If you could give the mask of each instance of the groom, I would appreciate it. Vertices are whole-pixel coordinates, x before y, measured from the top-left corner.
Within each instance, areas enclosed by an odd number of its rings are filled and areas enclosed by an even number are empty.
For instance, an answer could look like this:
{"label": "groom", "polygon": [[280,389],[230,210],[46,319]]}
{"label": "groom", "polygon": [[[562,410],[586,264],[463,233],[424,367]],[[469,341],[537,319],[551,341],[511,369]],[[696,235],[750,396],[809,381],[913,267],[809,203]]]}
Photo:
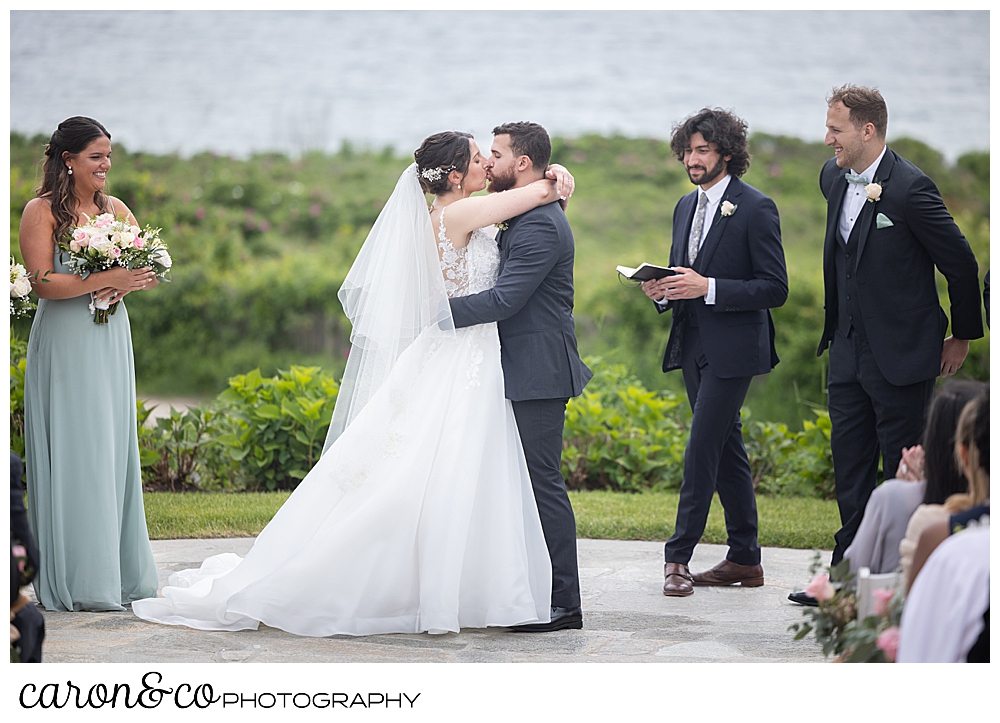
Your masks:
{"label": "groom", "polygon": [[[675,532],[665,546],[664,596],[689,596],[697,585],[763,586],[757,530],[757,512],[750,468],[742,437],[740,410],[754,375],[768,373],[778,361],[774,345],[774,328],[769,310],[785,303],[788,287],[777,209],[773,201],[739,179],[750,165],[746,123],[729,112],[706,108],[675,126],[670,147],[698,189],[680,199],[673,214],[673,242],[669,260],[675,275],[642,284],[660,312],[673,309],[671,330],[663,362],[663,372],[681,368],[693,414],[685,459]],[[724,509],[729,549],[726,559],[708,571],[692,575],[687,564],[705,528],[712,497],[717,490]]]}
{"label": "groom", "polygon": [[[569,398],[579,395],[593,374],[579,359],[572,312],[574,296],[573,278],[574,239],[563,209],[557,201],[508,220],[498,236],[500,255],[499,277],[493,289],[449,300],[456,328],[497,321],[506,396],[511,401],[552,566],[551,622],[516,626],[515,632],[539,632],[583,628],[577,559],[575,519],[560,468],[565,410]],[[550,139],[544,128],[532,122],[518,122],[496,126],[487,171],[491,193],[521,187],[543,178],[551,155]]]}

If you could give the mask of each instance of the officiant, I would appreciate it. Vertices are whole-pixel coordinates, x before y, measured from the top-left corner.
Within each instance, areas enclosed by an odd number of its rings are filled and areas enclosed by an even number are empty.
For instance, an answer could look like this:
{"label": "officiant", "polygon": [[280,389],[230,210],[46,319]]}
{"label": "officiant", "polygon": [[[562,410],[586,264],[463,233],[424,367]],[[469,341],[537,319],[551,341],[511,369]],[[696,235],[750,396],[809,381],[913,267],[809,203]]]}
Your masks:
{"label": "officiant", "polygon": [[[774,345],[774,328],[769,309],[783,305],[787,297],[788,283],[777,208],[772,200],[740,179],[750,162],[746,122],[729,112],[705,108],[674,127],[670,147],[697,189],[679,200],[674,211],[670,264],[675,274],[643,283],[643,291],[653,300],[659,313],[672,309],[672,324],[662,366],[664,372],[681,368],[693,415],[674,534],[665,545],[664,596],[689,596],[697,585],[762,586],[763,578],[757,534],[757,511],[750,467],[742,438],[740,410],[754,375],[768,373],[778,361]],[[724,507],[729,547],[727,558],[708,571],[692,575],[687,565],[705,529],[712,498],[716,490]]]}

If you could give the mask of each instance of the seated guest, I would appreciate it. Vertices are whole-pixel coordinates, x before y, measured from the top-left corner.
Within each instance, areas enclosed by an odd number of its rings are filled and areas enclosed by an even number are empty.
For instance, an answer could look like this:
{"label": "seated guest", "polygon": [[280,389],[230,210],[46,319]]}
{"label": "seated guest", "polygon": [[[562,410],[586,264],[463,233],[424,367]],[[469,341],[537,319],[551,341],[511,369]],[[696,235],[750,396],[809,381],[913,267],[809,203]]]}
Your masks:
{"label": "seated guest", "polygon": [[929,440],[933,437],[937,441],[932,452],[925,443],[925,476],[927,481],[923,503],[913,513],[906,526],[905,534],[898,544],[900,564],[903,570],[904,584],[907,590],[912,583],[914,574],[911,570],[916,548],[921,535],[927,528],[939,523],[946,523],[950,515],[967,509],[972,506],[968,495],[969,483],[955,455],[957,429],[962,412],[971,401],[988,390],[988,386],[980,382],[953,381],[942,388],[932,405],[925,432],[925,439]]}
{"label": "seated guest", "polygon": [[[886,481],[873,491],[854,539],[843,556],[850,560],[851,570],[856,574],[861,567],[869,567],[874,574],[892,572],[900,565],[902,552],[911,557],[915,542],[902,544],[908,524],[917,509],[925,510],[913,528],[915,536],[923,529],[923,515],[932,521],[945,513],[943,504],[952,494],[966,491],[967,483],[954,457],[955,433],[958,419],[965,405],[987,387],[980,382],[952,381],[939,389],[930,405],[921,444],[902,451],[902,459],[895,478]],[[788,599],[804,605],[815,605],[816,601],[804,592],[793,592]],[[904,569],[910,564],[908,559],[903,562]]]}
{"label": "seated guest", "polygon": [[968,481],[968,493],[951,497],[958,509],[946,519],[937,520],[921,532],[916,545],[909,577],[906,582],[909,589],[924,563],[937,546],[950,535],[965,528],[988,523],[990,490],[989,469],[989,395],[988,390],[967,404],[961,415],[956,433],[955,458],[961,466]]}
{"label": "seated guest", "polygon": [[38,568],[38,551],[27,520],[23,497],[24,491],[21,482],[23,474],[23,463],[19,456],[10,452],[11,469],[10,480],[11,485],[10,516],[11,546],[11,594],[10,631],[12,652],[16,652],[21,663],[40,663],[42,642],[44,638],[44,619],[37,606],[32,603],[21,588],[31,582]]}
{"label": "seated guest", "polygon": [[980,526],[959,532],[945,540],[929,557],[926,564],[916,577],[904,605],[900,626],[900,634],[896,662],[963,662],[979,659],[970,655],[973,649],[982,649],[981,641],[989,605],[990,551],[990,526]]}

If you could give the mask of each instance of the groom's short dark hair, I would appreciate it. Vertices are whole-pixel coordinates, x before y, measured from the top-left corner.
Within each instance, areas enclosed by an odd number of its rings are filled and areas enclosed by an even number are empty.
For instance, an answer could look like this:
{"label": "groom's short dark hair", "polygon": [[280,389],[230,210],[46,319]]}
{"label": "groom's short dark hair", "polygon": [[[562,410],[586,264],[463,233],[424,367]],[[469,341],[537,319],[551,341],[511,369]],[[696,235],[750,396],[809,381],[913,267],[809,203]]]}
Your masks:
{"label": "groom's short dark hair", "polygon": [[673,127],[670,143],[671,149],[678,161],[683,161],[685,150],[690,147],[690,139],[694,133],[700,133],[708,143],[715,143],[721,156],[730,156],[727,166],[727,173],[740,178],[750,166],[750,157],[746,122],[732,113],[719,108],[712,109],[704,108]]}
{"label": "groom's short dark hair", "polygon": [[842,103],[848,110],[851,123],[857,129],[861,129],[868,123],[872,123],[879,138],[884,140],[886,136],[888,114],[886,104],[883,97],[877,88],[852,85],[848,84],[833,89],[827,99],[828,107],[838,102]]}
{"label": "groom's short dark hair", "polygon": [[525,155],[532,161],[534,170],[543,172],[547,169],[551,155],[551,142],[547,131],[541,126],[535,123],[522,121],[502,124],[493,129],[493,136],[508,134],[512,151],[515,156]]}

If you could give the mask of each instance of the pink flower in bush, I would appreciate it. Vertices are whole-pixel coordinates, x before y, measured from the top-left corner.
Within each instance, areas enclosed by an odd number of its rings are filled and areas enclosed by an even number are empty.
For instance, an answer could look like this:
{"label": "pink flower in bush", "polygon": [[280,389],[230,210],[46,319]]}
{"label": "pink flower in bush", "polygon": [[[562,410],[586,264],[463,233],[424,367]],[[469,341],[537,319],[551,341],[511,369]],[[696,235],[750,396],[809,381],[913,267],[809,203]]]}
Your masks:
{"label": "pink flower in bush", "polygon": [[894,626],[886,629],[879,636],[876,643],[877,647],[882,650],[885,657],[888,662],[895,662],[899,643],[900,633],[899,628]]}
{"label": "pink flower in bush", "polygon": [[882,588],[884,589],[874,589],[873,594],[875,599],[874,610],[876,615],[881,616],[885,616],[888,611],[888,605],[893,596],[894,592],[892,589]]}
{"label": "pink flower in bush", "polygon": [[814,598],[819,602],[823,602],[831,599],[835,596],[835,591],[830,581],[828,573],[818,573],[805,588],[805,593]]}

